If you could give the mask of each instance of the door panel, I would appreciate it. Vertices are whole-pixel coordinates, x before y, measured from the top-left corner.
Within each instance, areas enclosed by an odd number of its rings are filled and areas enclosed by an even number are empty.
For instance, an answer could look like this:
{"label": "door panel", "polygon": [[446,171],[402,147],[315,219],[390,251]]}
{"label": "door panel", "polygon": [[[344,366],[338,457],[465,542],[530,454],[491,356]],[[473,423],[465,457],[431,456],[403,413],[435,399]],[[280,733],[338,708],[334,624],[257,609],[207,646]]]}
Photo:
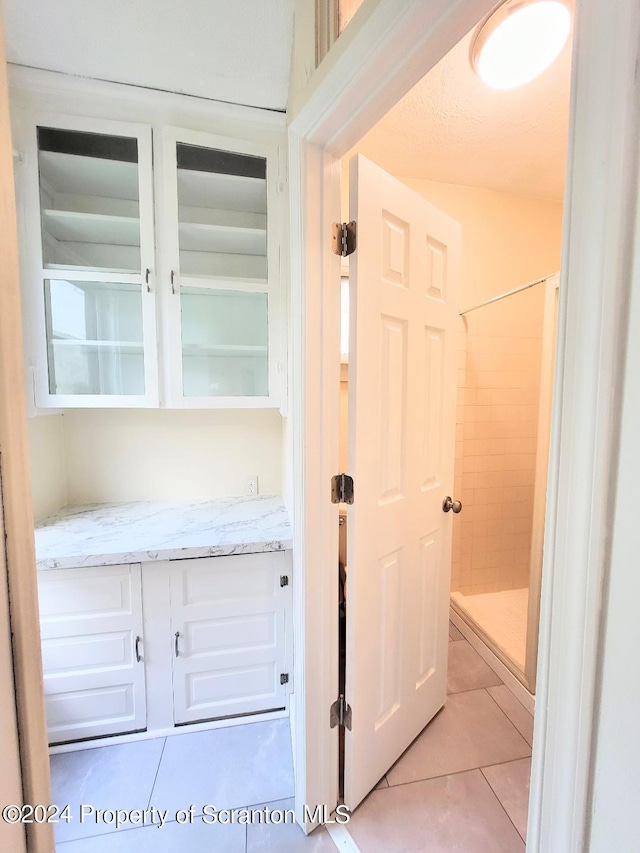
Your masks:
{"label": "door panel", "polygon": [[170,570],[171,605],[171,628],[174,639],[173,675],[174,719],[177,724],[277,709],[286,707],[292,682],[281,684],[280,673],[290,672],[290,633],[287,624],[291,585],[281,586],[281,574],[289,574],[289,556],[282,552],[173,561]]}
{"label": "door panel", "polygon": [[345,802],[354,809],[445,702],[452,514],[442,512],[442,502],[453,486],[457,301],[460,255],[460,226],[401,183],[359,155],[351,161],[351,218],[358,222],[358,248],[350,260],[351,313],[349,383],[349,471],[355,479],[355,504],[348,509],[347,699],[352,708],[353,728],[345,735]]}
{"label": "door panel", "polygon": [[38,581],[46,714],[50,743],[143,730],[146,725],[146,708],[144,662],[136,659],[136,637],[143,638],[140,564],[40,571]]}

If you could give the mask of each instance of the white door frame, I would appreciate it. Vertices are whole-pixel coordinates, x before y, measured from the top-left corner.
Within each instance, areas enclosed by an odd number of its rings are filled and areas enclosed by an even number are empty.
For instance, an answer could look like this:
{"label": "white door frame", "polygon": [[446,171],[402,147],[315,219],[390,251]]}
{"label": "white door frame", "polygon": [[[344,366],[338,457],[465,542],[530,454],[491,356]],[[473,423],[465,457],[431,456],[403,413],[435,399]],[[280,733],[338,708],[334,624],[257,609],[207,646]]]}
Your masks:
{"label": "white door frame", "polygon": [[[546,547],[540,621],[537,703],[527,850],[549,853],[584,850],[590,802],[590,775],[602,581],[609,555],[608,536],[613,517],[610,506],[619,421],[625,314],[631,283],[631,259],[638,198],[636,173],[640,112],[635,86],[640,14],[636,0],[620,0],[613,6],[594,0],[577,0],[557,359],[550,459]],[[367,0],[304,89],[290,104],[290,179],[292,266],[291,317],[293,483],[297,633],[296,692],[291,705],[295,729],[296,805],[322,803],[333,806],[337,789],[337,740],[328,724],[329,708],[337,693],[336,615],[337,509],[329,503],[329,482],[338,465],[339,335],[339,259],[330,253],[330,224],[339,218],[339,160],[389,108],[495,5],[494,0],[404,0]]]}

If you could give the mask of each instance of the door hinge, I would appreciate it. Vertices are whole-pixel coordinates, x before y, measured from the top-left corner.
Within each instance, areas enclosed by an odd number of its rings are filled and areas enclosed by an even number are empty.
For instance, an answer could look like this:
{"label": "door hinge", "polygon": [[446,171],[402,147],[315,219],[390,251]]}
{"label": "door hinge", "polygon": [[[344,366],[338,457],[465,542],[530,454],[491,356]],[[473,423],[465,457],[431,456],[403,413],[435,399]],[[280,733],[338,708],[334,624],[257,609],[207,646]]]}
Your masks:
{"label": "door hinge", "polygon": [[281,575],[283,576],[280,576],[280,585],[281,587],[285,587],[289,585],[289,577],[285,575]]}
{"label": "door hinge", "polygon": [[339,474],[332,477],[331,484],[331,497],[332,503],[339,503],[354,504],[354,482],[352,477],[346,474]]}
{"label": "door hinge", "polygon": [[357,228],[355,220],[348,223],[333,223],[332,243],[332,247],[334,254],[344,257],[351,255],[356,250],[356,241]]}
{"label": "door hinge", "polygon": [[350,730],[352,729],[352,710],[346,701],[345,697],[341,694],[335,702],[330,706],[330,727],[342,726]]}
{"label": "door hinge", "polygon": [[283,685],[288,683],[289,681],[289,673],[281,673],[280,676],[280,684]]}

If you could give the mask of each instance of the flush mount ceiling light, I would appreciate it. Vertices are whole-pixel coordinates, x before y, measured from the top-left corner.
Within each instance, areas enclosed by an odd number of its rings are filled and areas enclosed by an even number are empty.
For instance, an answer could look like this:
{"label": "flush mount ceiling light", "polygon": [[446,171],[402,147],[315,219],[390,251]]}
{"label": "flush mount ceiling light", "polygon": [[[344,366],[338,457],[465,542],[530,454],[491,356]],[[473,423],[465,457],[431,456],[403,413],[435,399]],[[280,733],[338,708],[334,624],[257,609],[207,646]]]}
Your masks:
{"label": "flush mount ceiling light", "polygon": [[476,72],[483,81],[493,88],[506,89],[514,88],[530,81],[543,72],[558,56],[567,40],[571,25],[571,15],[565,3],[558,0],[506,0],[478,26],[471,43],[471,63]]}

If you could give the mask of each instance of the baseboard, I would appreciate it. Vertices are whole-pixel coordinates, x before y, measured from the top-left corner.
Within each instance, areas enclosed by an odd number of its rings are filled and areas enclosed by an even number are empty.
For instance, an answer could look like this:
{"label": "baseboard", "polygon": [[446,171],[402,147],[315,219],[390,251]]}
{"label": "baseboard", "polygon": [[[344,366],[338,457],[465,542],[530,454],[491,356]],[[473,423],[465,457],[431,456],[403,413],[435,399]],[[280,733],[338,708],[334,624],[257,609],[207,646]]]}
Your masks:
{"label": "baseboard", "polygon": [[102,737],[49,746],[49,755],[71,752],[162,737],[173,736],[254,723],[289,717],[289,711],[285,710],[253,714],[249,715],[191,724],[177,726],[169,728],[142,731],[127,734]]}

